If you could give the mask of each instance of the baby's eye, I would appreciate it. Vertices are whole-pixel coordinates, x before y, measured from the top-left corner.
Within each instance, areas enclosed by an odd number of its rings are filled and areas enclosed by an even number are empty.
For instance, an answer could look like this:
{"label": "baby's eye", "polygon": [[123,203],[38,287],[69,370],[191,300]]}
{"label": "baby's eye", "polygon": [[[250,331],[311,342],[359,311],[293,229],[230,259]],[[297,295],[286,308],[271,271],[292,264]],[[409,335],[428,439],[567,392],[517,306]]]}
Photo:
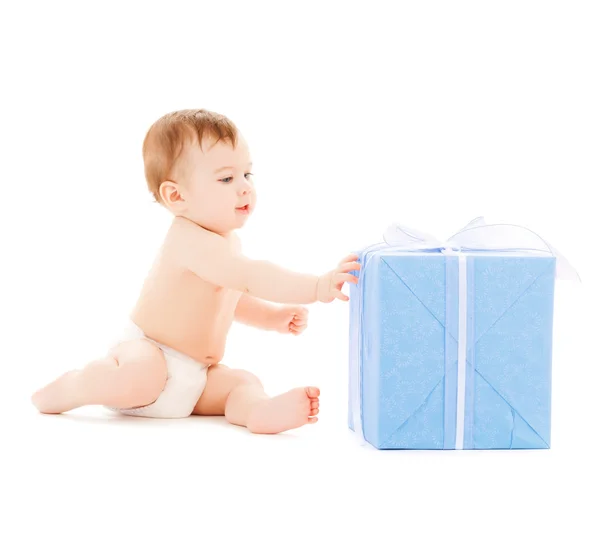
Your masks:
{"label": "baby's eye", "polygon": [[[218,180],[220,181],[218,182],[229,183],[232,181],[233,181],[233,177],[226,177]],[[249,176],[253,176],[253,173],[246,173],[245,176],[247,180],[251,180],[247,177]]]}

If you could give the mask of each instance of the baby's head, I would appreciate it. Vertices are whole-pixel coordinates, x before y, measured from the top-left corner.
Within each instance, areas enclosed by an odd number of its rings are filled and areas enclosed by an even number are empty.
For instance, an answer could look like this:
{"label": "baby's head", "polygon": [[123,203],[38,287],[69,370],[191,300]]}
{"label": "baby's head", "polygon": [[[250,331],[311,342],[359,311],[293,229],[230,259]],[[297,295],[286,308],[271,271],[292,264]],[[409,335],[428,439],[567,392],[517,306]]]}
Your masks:
{"label": "baby's head", "polygon": [[225,116],[202,109],[175,111],[160,118],[151,126],[144,140],[143,147],[144,170],[148,187],[155,200],[176,215],[186,217],[201,226],[222,235],[243,226],[256,204],[256,196],[252,180],[252,165],[248,146],[235,125]]}

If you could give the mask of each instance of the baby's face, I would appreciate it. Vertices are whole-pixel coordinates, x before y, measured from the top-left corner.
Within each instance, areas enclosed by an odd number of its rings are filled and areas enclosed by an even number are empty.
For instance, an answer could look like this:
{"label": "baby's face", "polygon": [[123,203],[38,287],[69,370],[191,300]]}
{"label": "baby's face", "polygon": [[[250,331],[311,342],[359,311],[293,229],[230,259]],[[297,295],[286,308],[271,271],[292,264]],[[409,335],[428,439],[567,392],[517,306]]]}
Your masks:
{"label": "baby's face", "polygon": [[235,149],[229,143],[220,141],[215,145],[213,140],[203,142],[203,150],[197,145],[188,147],[184,160],[183,174],[185,178],[181,191],[186,203],[186,216],[203,227],[219,234],[226,234],[243,226],[254,209],[256,202],[256,195],[252,178],[252,166],[250,152],[244,139],[240,136]]}

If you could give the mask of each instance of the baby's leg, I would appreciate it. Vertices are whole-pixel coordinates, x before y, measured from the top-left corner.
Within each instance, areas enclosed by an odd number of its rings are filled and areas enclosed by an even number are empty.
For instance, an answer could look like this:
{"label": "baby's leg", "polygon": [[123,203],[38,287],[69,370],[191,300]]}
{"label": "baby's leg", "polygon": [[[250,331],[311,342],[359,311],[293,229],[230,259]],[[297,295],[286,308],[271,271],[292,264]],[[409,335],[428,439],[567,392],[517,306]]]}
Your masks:
{"label": "baby's leg", "polygon": [[101,405],[118,408],[129,408],[147,405],[155,401],[163,389],[167,378],[166,362],[160,349],[144,339],[139,339],[120,344],[111,352],[111,356],[91,362],[82,369],[67,372],[35,393],[32,398],[32,402],[42,413],[57,414],[87,405]]}
{"label": "baby's leg", "polygon": [[231,369],[223,365],[214,365],[209,368],[206,387],[193,412],[197,415],[224,415],[230,423],[246,427],[253,433],[274,434],[316,422],[319,409],[319,389],[313,387],[297,388],[272,398],[265,393],[262,385],[256,376],[244,370]]}

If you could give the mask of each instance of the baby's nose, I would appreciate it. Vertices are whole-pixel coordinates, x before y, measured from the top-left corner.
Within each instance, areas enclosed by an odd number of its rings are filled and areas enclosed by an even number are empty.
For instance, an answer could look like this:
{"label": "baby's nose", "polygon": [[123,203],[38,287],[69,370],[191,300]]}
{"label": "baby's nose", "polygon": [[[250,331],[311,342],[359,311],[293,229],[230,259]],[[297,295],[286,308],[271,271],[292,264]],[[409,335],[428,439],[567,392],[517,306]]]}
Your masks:
{"label": "baby's nose", "polygon": [[245,179],[241,186],[240,191],[240,192],[242,195],[246,195],[250,193],[252,189],[252,187],[250,183],[246,180]]}

